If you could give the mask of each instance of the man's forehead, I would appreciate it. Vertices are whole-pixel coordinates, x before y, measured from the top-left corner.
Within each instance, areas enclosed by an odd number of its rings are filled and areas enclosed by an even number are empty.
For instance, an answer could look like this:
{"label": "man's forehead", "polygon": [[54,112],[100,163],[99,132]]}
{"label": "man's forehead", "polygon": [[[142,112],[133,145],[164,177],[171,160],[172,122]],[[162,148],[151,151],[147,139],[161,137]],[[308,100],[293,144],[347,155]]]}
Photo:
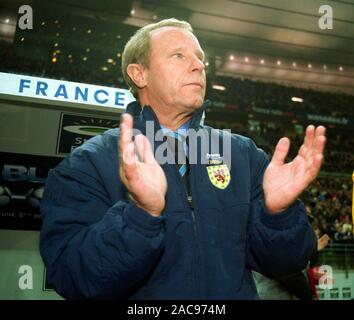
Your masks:
{"label": "man's forehead", "polygon": [[[193,33],[185,29],[169,26],[165,26],[151,31],[150,34],[152,43],[161,40],[165,40],[170,37],[174,35],[179,36],[181,36],[181,40],[182,39],[186,36],[187,39],[194,40],[197,44],[199,48],[200,46],[199,41]],[[164,43],[168,44],[171,44],[170,40],[169,41]]]}
{"label": "man's forehead", "polygon": [[185,29],[179,28],[181,27],[169,26],[162,26],[164,27],[160,27],[151,31],[150,30],[150,35],[156,37],[156,36],[160,36],[166,33],[182,32],[185,33],[191,33],[191,32]]}

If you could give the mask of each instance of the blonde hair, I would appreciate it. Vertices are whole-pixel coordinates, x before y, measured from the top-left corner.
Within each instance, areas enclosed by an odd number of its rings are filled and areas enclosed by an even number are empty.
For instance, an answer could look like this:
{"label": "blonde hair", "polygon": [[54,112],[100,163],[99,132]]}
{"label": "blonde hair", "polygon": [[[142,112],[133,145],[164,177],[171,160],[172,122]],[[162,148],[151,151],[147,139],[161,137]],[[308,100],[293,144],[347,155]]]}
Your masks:
{"label": "blonde hair", "polygon": [[156,23],[146,25],[138,30],[136,32],[129,40],[126,44],[122,56],[122,69],[123,77],[125,81],[136,98],[137,91],[137,87],[134,82],[127,73],[127,68],[129,64],[136,63],[148,68],[149,66],[149,62],[151,46],[150,45],[151,31],[164,27],[175,27],[180,28],[193,33],[193,30],[191,26],[188,22],[180,20],[173,18],[169,18],[160,21]]}

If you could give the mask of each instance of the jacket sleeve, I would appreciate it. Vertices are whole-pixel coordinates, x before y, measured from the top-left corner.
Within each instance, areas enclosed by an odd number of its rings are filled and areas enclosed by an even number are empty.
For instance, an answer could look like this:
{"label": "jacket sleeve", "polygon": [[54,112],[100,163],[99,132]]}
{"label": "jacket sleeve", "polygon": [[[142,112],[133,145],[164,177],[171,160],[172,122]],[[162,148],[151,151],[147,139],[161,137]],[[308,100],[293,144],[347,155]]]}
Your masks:
{"label": "jacket sleeve", "polygon": [[274,278],[300,271],[306,267],[311,257],[316,249],[316,236],[310,224],[307,216],[306,209],[302,201],[298,199],[286,210],[277,214],[272,214],[268,213],[265,207],[264,197],[262,185],[264,172],[269,162],[266,154],[255,146],[255,144],[251,141],[249,146],[250,150],[251,186],[251,211],[248,224],[248,232],[247,263],[249,267],[269,277]]}
{"label": "jacket sleeve", "polygon": [[40,238],[40,251],[47,270],[47,279],[59,294],[66,298],[73,299],[89,298],[94,299],[126,298],[144,282],[158,259],[163,249],[164,217],[154,217],[133,204],[125,200],[123,196],[113,203],[100,176],[100,167],[106,167],[113,181],[119,184],[117,167],[111,165],[109,159],[104,164],[105,155],[99,150],[94,151],[100,160],[92,161],[92,151],[78,149],[49,173],[41,205],[41,215],[43,223]]}

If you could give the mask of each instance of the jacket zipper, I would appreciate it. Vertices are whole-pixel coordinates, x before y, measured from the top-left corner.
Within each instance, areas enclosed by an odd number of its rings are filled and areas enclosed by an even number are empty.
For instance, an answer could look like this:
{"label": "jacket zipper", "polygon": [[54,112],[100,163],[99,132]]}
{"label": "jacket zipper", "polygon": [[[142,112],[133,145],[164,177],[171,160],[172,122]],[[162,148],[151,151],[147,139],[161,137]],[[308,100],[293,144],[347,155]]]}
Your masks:
{"label": "jacket zipper", "polygon": [[201,297],[200,279],[199,275],[198,270],[200,266],[201,254],[200,242],[198,240],[198,219],[197,210],[198,210],[196,198],[196,193],[194,192],[193,194],[194,188],[194,184],[195,178],[194,174],[195,174],[194,170],[190,170],[190,177],[193,183],[190,184],[192,196],[194,194],[193,199],[192,197],[193,205],[193,209],[190,209],[192,217],[194,234],[195,244],[195,249],[196,253],[195,258],[194,279],[195,277],[197,299],[200,299]]}
{"label": "jacket zipper", "polygon": [[[200,259],[200,246],[198,240],[198,234],[197,221],[195,212],[196,208],[195,207],[196,201],[194,201],[194,197],[192,198],[193,206],[195,208],[192,209],[189,204],[188,198],[183,181],[182,180],[177,167],[176,167],[174,171],[175,171],[175,175],[179,181],[180,186],[182,186],[184,193],[186,196],[185,201],[184,201],[186,209],[190,211],[191,213],[193,228],[194,244],[195,242],[194,249],[195,254],[194,256],[192,266],[192,272],[194,277],[195,289],[195,299],[201,298],[200,297],[200,280],[198,274],[198,267]],[[193,180],[194,182],[194,177]]]}

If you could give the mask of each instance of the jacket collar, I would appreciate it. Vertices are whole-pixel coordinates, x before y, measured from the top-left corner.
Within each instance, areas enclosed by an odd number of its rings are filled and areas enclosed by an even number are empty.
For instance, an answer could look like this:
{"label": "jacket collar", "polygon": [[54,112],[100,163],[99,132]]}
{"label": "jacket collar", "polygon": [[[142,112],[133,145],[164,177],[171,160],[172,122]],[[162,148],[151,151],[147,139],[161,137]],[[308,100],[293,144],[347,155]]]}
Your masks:
{"label": "jacket collar", "polygon": [[[132,115],[134,118],[134,128],[142,127],[142,123],[139,124],[135,123],[137,119],[138,121],[144,122],[149,120],[154,121],[155,125],[155,129],[161,129],[160,124],[156,115],[152,107],[146,104],[143,109],[138,101],[133,101],[127,105],[126,112]],[[209,100],[206,100],[200,108],[195,111],[190,121],[189,128],[194,128],[192,129],[198,130],[201,126],[201,121],[203,114],[205,110],[209,105]]]}

